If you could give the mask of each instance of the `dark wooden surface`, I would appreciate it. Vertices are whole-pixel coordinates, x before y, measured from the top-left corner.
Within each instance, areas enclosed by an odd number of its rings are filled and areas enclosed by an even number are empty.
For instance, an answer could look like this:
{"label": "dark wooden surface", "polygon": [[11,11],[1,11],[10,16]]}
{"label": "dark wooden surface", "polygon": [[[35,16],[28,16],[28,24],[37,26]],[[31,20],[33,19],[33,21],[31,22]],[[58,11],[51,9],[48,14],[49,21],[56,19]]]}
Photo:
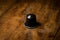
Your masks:
{"label": "dark wooden surface", "polygon": [[[60,40],[60,10],[59,6],[60,8],[59,4],[59,0],[44,0],[46,1],[42,0],[32,0],[34,1],[30,0],[0,0],[0,40]],[[24,24],[26,20],[26,15],[30,13],[32,13],[36,15],[37,21],[41,23],[41,26],[36,27],[38,28],[30,29],[26,28]]]}

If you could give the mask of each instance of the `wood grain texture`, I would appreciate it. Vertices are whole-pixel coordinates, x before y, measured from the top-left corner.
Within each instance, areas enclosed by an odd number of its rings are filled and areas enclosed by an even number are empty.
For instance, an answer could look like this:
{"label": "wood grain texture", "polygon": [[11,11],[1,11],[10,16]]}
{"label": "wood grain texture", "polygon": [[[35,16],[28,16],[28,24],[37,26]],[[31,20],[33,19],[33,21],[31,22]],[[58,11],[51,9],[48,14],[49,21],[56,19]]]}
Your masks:
{"label": "wood grain texture", "polygon": [[[60,28],[60,9],[59,6],[60,8],[59,1],[60,0],[44,0],[46,1],[42,0],[0,0],[0,40],[60,40],[60,30],[59,32]],[[38,28],[30,29],[26,28],[24,24],[26,20],[26,15],[30,13],[32,13],[36,15],[37,21],[41,23],[41,26],[36,27]]]}

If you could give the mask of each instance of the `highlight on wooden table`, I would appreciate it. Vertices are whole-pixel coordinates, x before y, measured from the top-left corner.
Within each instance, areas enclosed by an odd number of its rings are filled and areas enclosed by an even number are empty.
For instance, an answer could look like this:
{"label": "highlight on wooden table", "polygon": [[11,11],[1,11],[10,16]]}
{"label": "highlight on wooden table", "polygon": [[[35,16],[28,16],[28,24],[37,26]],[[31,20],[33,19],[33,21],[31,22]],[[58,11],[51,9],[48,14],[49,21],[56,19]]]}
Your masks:
{"label": "highlight on wooden table", "polygon": [[60,40],[60,0],[0,0],[0,40]]}

